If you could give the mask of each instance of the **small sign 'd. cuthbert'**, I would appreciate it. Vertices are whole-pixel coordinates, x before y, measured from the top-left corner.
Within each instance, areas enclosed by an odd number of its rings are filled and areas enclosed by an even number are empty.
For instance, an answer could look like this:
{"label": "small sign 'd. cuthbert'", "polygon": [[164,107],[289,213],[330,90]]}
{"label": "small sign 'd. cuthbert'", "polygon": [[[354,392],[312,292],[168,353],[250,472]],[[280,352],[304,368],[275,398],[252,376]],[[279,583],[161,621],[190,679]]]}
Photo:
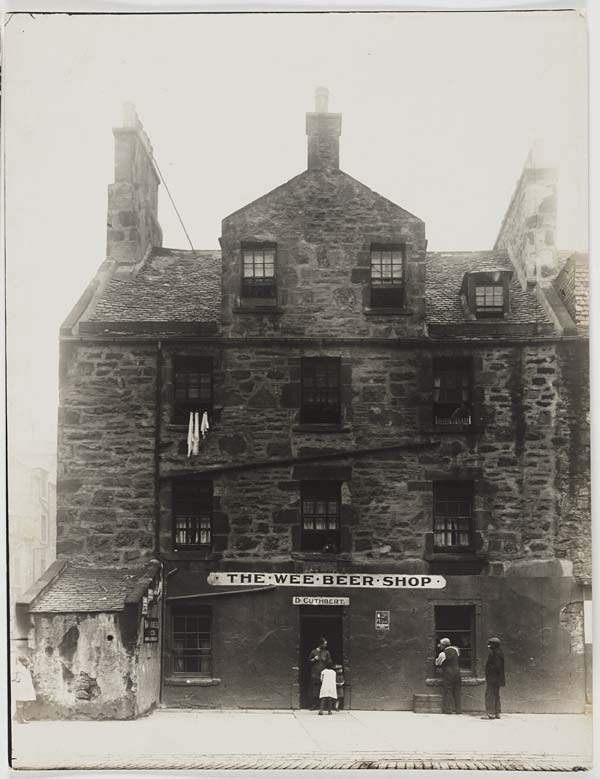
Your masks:
{"label": "small sign 'd. cuthbert'", "polygon": [[410,589],[427,588],[440,589],[446,587],[446,581],[444,577],[440,576],[397,574],[324,573],[280,573],[246,572],[211,572],[207,579],[208,585],[221,586],[251,586],[262,585],[316,587],[384,588],[403,588]]}

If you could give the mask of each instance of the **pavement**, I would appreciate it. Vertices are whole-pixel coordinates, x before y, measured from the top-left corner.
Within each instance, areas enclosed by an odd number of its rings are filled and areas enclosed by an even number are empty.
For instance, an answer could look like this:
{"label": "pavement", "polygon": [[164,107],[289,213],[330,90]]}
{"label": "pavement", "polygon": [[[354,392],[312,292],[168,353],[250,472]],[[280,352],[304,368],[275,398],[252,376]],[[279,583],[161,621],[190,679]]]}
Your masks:
{"label": "pavement", "polygon": [[310,711],[159,709],[147,717],[132,721],[41,721],[12,725],[13,769],[236,769],[452,769],[564,771],[589,770],[592,766],[592,717],[588,715],[505,714],[500,720],[487,721],[476,715],[415,714],[411,712],[346,711],[320,717]]}

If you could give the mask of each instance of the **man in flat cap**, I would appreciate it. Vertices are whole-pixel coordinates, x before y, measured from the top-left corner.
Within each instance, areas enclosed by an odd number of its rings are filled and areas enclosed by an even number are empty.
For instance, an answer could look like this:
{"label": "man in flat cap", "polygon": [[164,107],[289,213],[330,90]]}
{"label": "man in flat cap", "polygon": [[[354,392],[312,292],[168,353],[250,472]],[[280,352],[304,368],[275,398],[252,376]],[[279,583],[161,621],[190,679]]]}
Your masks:
{"label": "man in flat cap", "polygon": [[442,705],[443,713],[448,714],[462,714],[461,697],[461,677],[459,663],[459,656],[460,654],[459,649],[451,645],[450,639],[446,638],[442,638],[439,643],[439,647],[440,651],[435,661],[436,667],[441,667],[442,679],[442,694],[443,692]]}
{"label": "man in flat cap", "polygon": [[501,643],[498,638],[495,637],[488,639],[487,645],[489,651],[485,669],[486,687],[485,694],[486,716],[484,719],[499,719],[501,715],[500,688],[505,686],[504,656],[500,645]]}

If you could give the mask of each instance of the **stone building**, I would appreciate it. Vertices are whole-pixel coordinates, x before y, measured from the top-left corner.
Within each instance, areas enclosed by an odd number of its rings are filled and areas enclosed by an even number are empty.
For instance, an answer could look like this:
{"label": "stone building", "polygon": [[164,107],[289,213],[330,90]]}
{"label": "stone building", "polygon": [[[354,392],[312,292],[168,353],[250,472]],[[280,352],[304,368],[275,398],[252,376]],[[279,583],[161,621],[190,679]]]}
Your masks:
{"label": "stone building", "polygon": [[[440,682],[433,664],[438,639],[446,634],[460,647],[466,709],[482,709],[486,637],[501,636],[507,663],[506,711],[583,711],[586,701],[584,606],[591,582],[587,342],[582,261],[555,250],[555,172],[527,163],[492,251],[428,253],[425,222],[339,169],[340,114],[328,112],[326,91],[318,90],[316,110],[307,114],[308,170],[223,219],[219,250],[187,251],[163,247],[157,215],[158,177],[148,139],[131,109],[115,133],[115,183],[109,187],[107,258],[61,329],[57,562],[21,600],[21,617],[29,626],[43,715],[132,717],[161,702],[170,706],[294,708],[308,706],[308,654],[322,634],[346,673],[345,705],[356,709],[436,709]],[[443,589],[277,586],[266,573],[441,576],[447,581]],[[209,573],[265,573],[263,578],[237,577],[238,587],[210,584]],[[209,423],[190,453],[189,422]]]}
{"label": "stone building", "polygon": [[56,489],[55,476],[56,464],[55,457],[29,456],[26,464],[21,456],[10,456],[8,463],[9,484],[8,499],[10,520],[8,525],[10,553],[9,578],[11,641],[11,651],[18,653],[28,638],[16,629],[15,616],[15,603],[20,597],[45,571],[56,557]]}

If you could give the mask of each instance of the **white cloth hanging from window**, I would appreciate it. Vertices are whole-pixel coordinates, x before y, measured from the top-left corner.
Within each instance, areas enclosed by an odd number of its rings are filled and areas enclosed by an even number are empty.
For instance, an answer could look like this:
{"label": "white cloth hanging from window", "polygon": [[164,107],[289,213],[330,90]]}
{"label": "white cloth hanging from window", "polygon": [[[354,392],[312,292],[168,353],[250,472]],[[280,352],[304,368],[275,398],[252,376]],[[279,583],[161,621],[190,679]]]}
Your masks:
{"label": "white cloth hanging from window", "polygon": [[194,412],[194,420],[192,442],[192,455],[198,455],[199,451],[200,431],[199,432],[200,421],[198,412]]}
{"label": "white cloth hanging from window", "polygon": [[202,438],[205,438],[210,426],[209,425],[209,421],[207,412],[205,411],[202,416],[202,419],[200,429]]}
{"label": "white cloth hanging from window", "polygon": [[189,420],[187,441],[188,449],[188,455],[187,453],[188,459],[191,455],[193,450],[193,422],[194,416],[193,412],[190,412]]}

